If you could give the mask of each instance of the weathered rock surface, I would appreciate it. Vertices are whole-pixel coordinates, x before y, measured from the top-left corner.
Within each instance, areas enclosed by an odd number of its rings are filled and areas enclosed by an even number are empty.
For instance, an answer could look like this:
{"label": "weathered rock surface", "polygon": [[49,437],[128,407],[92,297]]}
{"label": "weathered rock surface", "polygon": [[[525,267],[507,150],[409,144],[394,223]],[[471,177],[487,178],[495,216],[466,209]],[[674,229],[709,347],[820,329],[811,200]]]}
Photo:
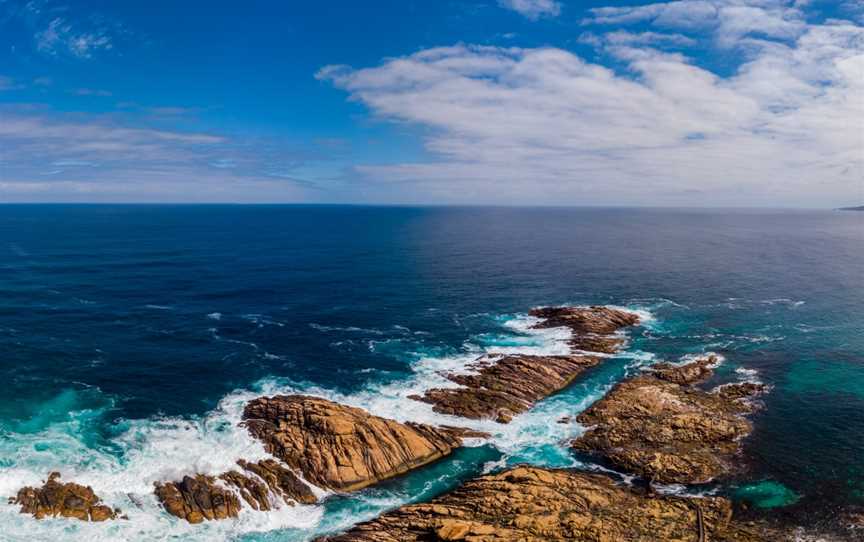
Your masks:
{"label": "weathered rock surface", "polygon": [[603,398],[577,417],[578,422],[591,427],[571,445],[579,451],[601,455],[618,468],[661,483],[699,483],[706,482],[731,470],[730,461],[739,450],[739,440],[751,432],[752,426],[744,415],[752,409],[745,399],[764,390],[764,386],[748,383],[726,385],[710,393],[691,386],[708,378],[717,360],[711,356],[680,366],[664,364],[655,367],[652,373],[627,380],[618,384]]}
{"label": "weathered rock surface", "polygon": [[636,325],[641,321],[635,313],[602,306],[580,307],[565,307],[545,307],[533,309],[528,313],[543,320],[534,327],[540,328],[567,327],[572,331],[571,347],[577,350],[606,353],[615,353],[623,344],[625,339],[612,335],[617,331],[625,327]]}
{"label": "weathered rock surface", "polygon": [[407,505],[373,520],[356,526],[344,534],[321,538],[318,542],[412,542],[440,540],[449,541],[529,542],[573,540],[590,542],[647,541],[682,542],[712,541],[739,542],[775,541],[785,539],[776,536],[766,537],[755,529],[737,524],[732,518],[732,509],[728,500],[716,497],[708,498],[648,497],[616,484],[606,476],[525,466],[471,480],[452,492],[425,504]]}
{"label": "weathered rock surface", "polygon": [[537,327],[568,327],[576,334],[589,334],[608,335],[624,327],[635,325],[639,323],[639,317],[631,312],[604,306],[581,307],[577,306],[562,306],[560,307],[545,307],[535,308],[530,311],[530,315],[545,320]]}
{"label": "weathered rock surface", "polygon": [[248,403],[244,411],[244,423],[252,436],[261,440],[267,451],[301,473],[305,479],[319,487],[343,491],[353,491],[406,472],[444,457],[461,445],[461,439],[457,432],[414,423],[401,423],[372,415],[360,409],[342,405],[320,398],[297,395],[258,398]]}
{"label": "weathered rock surface", "polygon": [[[508,423],[513,416],[528,410],[538,401],[566,387],[584,370],[599,363],[600,357],[587,355],[544,356],[528,355],[488,355],[480,358],[468,367],[470,373],[448,373],[443,376],[461,387],[429,389],[421,396],[411,398],[432,404],[436,412],[473,419],[492,419],[502,423]],[[610,335],[621,328],[639,323],[639,318],[631,313],[606,307],[554,307],[533,309],[530,314],[544,320],[535,327],[568,327],[573,333],[570,345],[577,350],[612,353],[624,343],[624,338]]]}
{"label": "weathered rock surface", "polygon": [[74,518],[85,521],[103,521],[116,518],[119,512],[101,503],[101,500],[90,487],[72,483],[63,483],[59,482],[60,474],[56,472],[52,472],[42,487],[25,487],[19,490],[16,497],[9,498],[10,504],[20,504],[20,512],[33,515],[37,520],[49,517],[59,517]]}
{"label": "weathered rock surface", "polygon": [[200,523],[205,520],[225,519],[229,517],[237,517],[241,506],[237,495],[232,491],[218,484],[215,477],[200,474],[193,476],[185,476],[180,482],[168,482],[156,485],[155,494],[167,512],[191,523]]}
{"label": "weathered rock surface", "polygon": [[244,502],[253,509],[259,511],[268,511],[272,509],[272,503],[279,499],[289,506],[296,503],[311,504],[317,501],[309,486],[304,483],[291,471],[274,460],[263,460],[254,464],[240,459],[238,463],[243,472],[232,470],[215,477],[203,475],[185,476],[181,481],[156,484],[155,493],[167,512],[191,523],[199,523],[205,520],[217,520],[237,516]]}
{"label": "weathered rock surface", "polygon": [[535,402],[566,387],[584,370],[599,363],[600,358],[592,356],[554,356],[509,355],[482,357],[468,367],[474,373],[464,374],[446,374],[446,378],[462,386],[455,388],[439,388],[427,390],[423,396],[412,396],[412,398],[432,404],[435,412],[475,419],[493,419],[502,423],[508,423],[513,416],[531,408]]}

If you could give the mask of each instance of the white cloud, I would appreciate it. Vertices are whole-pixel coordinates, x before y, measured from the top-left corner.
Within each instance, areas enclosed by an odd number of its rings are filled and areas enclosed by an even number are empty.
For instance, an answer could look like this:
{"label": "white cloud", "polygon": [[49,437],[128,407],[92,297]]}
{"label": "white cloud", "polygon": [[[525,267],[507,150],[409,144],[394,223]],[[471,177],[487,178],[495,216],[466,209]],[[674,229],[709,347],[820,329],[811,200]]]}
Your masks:
{"label": "white cloud", "polygon": [[313,156],[308,147],[296,148],[268,139],[240,140],[211,134],[130,126],[129,115],[93,114],[85,113],[63,114],[39,108],[12,105],[0,108],[0,201],[184,201],[241,202],[322,200],[323,196],[314,181],[292,178],[271,178],[271,169],[292,163],[285,157]]}
{"label": "white cloud", "polygon": [[536,20],[543,16],[555,17],[559,15],[561,11],[561,4],[555,0],[499,0],[499,4],[503,7],[517,12],[531,20]]}
{"label": "white cloud", "polygon": [[105,90],[99,89],[81,88],[73,90],[73,94],[80,96],[89,96],[108,97],[112,96],[112,92]]}
{"label": "white cloud", "polygon": [[605,33],[599,43],[605,42],[611,45],[624,45],[635,46],[639,45],[650,46],[666,46],[687,47],[696,45],[697,41],[681,34],[673,33],[643,32],[639,33],[634,33],[621,30],[617,31]]}
{"label": "white cloud", "polygon": [[366,69],[327,67],[317,75],[344,89],[383,119],[424,126],[431,130],[424,141],[430,160],[392,165],[368,165],[358,168],[378,190],[378,198],[405,198],[406,193],[419,200],[543,203],[608,203],[802,205],[834,205],[860,198],[864,163],[864,29],[850,22],[810,26],[793,41],[762,43],[734,76],[723,78],[692,64],[683,56],[620,44],[614,51],[634,75],[624,76],[557,48],[526,49],[461,46],[431,49]]}
{"label": "white cloud", "polygon": [[43,53],[51,55],[57,55],[61,53],[69,54],[80,59],[90,59],[96,52],[112,50],[113,46],[112,40],[104,30],[97,29],[90,31],[79,31],[68,20],[58,17],[51,20],[45,29],[37,33],[35,37],[37,50]]}
{"label": "white cloud", "polygon": [[806,30],[801,4],[792,0],[677,0],[672,2],[656,3],[639,6],[605,7],[590,9],[591,17],[584,19],[583,24],[608,25],[619,25],[646,23],[656,27],[684,31],[713,31],[719,45],[727,47],[733,46],[743,37],[751,35],[775,39],[792,40]]}

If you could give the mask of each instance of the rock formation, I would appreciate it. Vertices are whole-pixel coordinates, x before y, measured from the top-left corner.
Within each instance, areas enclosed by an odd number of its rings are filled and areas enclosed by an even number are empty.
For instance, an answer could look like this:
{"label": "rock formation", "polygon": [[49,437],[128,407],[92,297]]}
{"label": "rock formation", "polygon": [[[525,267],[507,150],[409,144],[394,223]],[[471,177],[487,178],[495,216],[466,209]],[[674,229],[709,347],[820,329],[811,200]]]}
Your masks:
{"label": "rock formation", "polygon": [[467,374],[446,374],[446,378],[462,386],[455,388],[439,388],[427,390],[423,396],[412,396],[412,398],[432,404],[435,412],[475,419],[493,419],[502,423],[508,423],[513,416],[531,408],[535,402],[565,388],[584,370],[599,363],[599,357],[573,355],[567,356],[507,355],[507,356],[483,356],[467,368],[474,372]]}
{"label": "rock formation", "polygon": [[191,523],[199,523],[205,520],[224,519],[237,516],[244,502],[253,509],[259,511],[269,511],[277,498],[289,505],[296,503],[311,504],[318,501],[310,488],[291,471],[282,466],[276,461],[267,459],[253,464],[242,460],[237,462],[243,471],[231,470],[216,477],[203,475],[185,476],[181,481],[156,484],[155,493],[167,512]]}
{"label": "rock formation", "polygon": [[368,522],[357,525],[344,534],[321,538],[318,542],[415,542],[437,540],[449,541],[530,542],[575,540],[588,542],[641,541],[692,542],[701,541],[750,542],[783,540],[775,536],[767,537],[754,527],[740,525],[733,520],[730,501],[722,498],[649,497],[617,485],[607,476],[522,466],[497,474],[480,477],[428,503],[407,505]]}
{"label": "rock formation", "polygon": [[639,317],[631,312],[602,306],[580,307],[545,307],[532,309],[528,314],[543,320],[534,327],[541,328],[565,327],[572,330],[571,347],[577,350],[606,353],[613,353],[619,349],[625,341],[622,337],[614,336],[615,332],[625,327],[636,325],[640,322]]}
{"label": "rock formation", "polygon": [[244,422],[250,434],[263,442],[267,451],[301,473],[305,479],[319,487],[341,491],[353,491],[406,472],[444,457],[461,445],[461,439],[457,432],[414,423],[402,423],[374,416],[360,409],[337,404],[320,398],[296,395],[258,398],[248,403],[243,414]]}
{"label": "rock formation", "polygon": [[18,491],[17,496],[9,499],[9,503],[20,505],[20,512],[33,515],[36,519],[55,517],[75,518],[84,521],[103,521],[116,518],[119,512],[101,503],[101,500],[90,487],[72,483],[63,483],[59,481],[60,476],[59,472],[52,472],[42,487],[24,487]]}
{"label": "rock formation", "polygon": [[[513,416],[529,409],[538,401],[566,387],[584,370],[599,363],[600,357],[585,355],[545,356],[527,355],[488,355],[480,358],[468,367],[469,373],[446,373],[444,377],[460,386],[453,388],[438,388],[428,390],[421,396],[411,398],[432,404],[435,412],[475,419],[492,419],[502,423],[508,423]],[[543,320],[535,327],[568,327],[572,332],[571,347],[581,351],[612,353],[623,344],[624,338],[611,335],[623,327],[638,324],[639,318],[631,313],[606,307],[554,307],[533,309],[530,314]]]}
{"label": "rock formation", "polygon": [[710,356],[682,366],[660,364],[649,374],[618,383],[607,395],[576,418],[590,428],[571,444],[576,450],[601,455],[618,468],[661,483],[703,483],[730,471],[730,461],[739,450],[739,440],[751,432],[753,426],[742,416],[752,409],[745,399],[764,390],[764,386],[748,383],[726,385],[710,393],[692,386],[708,378],[718,360]]}

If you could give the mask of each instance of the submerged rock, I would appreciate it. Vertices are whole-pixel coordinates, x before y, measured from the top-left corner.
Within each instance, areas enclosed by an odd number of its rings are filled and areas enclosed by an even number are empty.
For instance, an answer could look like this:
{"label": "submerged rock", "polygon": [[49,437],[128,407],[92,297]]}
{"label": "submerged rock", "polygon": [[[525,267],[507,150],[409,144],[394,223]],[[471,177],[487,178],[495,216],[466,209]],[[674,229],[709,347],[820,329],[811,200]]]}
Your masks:
{"label": "submerged rock", "polygon": [[20,512],[33,515],[36,519],[55,517],[75,518],[84,521],[103,521],[116,518],[119,512],[101,503],[101,499],[95,494],[91,487],[72,483],[59,483],[60,473],[52,472],[42,487],[24,487],[18,491],[17,496],[9,499],[10,504],[20,505]]}
{"label": "submerged rock", "polygon": [[[432,404],[435,412],[473,419],[492,419],[502,423],[508,423],[513,416],[528,410],[538,401],[566,387],[586,369],[598,364],[602,358],[589,355],[542,356],[537,355],[488,355],[480,358],[467,367],[469,373],[446,373],[444,377],[460,386],[453,388],[437,388],[428,390],[421,396],[414,396],[410,398]],[[612,353],[623,345],[624,339],[611,334],[624,327],[637,324],[640,318],[630,312],[604,307],[552,307],[533,309],[530,314],[543,320],[534,327],[568,327],[572,332],[571,347],[581,351]]]}
{"label": "submerged rock", "polygon": [[747,383],[724,386],[711,393],[691,386],[708,378],[717,359],[712,356],[681,366],[663,364],[656,367],[651,374],[637,377],[619,383],[603,398],[577,417],[578,422],[590,427],[583,435],[572,442],[572,447],[580,451],[601,455],[618,468],[661,483],[703,483],[730,471],[732,458],[739,450],[739,441],[751,432],[753,426],[743,416],[752,409],[745,399],[764,390],[764,386]]}
{"label": "submerged rock", "polygon": [[768,537],[754,527],[740,525],[733,520],[730,501],[722,498],[649,497],[618,485],[606,476],[522,466],[497,474],[480,477],[428,503],[406,505],[371,521],[357,525],[344,534],[321,538],[318,542],[413,542],[437,540],[492,541],[500,542],[515,541],[672,541],[689,542],[702,541],[753,542],[783,539],[775,536]]}
{"label": "submerged rock", "polygon": [[250,434],[263,442],[267,451],[301,473],[306,480],[322,488],[343,491],[353,491],[406,472],[444,457],[462,444],[458,432],[415,423],[401,423],[372,415],[361,409],[342,405],[320,398],[297,395],[258,398],[248,403],[243,414],[244,422]]}
{"label": "submerged rock", "polygon": [[237,461],[243,472],[232,470],[214,477],[205,475],[185,476],[180,482],[168,482],[155,485],[155,494],[167,512],[191,523],[199,523],[205,520],[219,520],[237,516],[244,502],[256,511],[270,511],[278,499],[287,505],[316,503],[317,499],[311,489],[290,470],[280,465],[277,461],[268,459],[253,463],[242,460]]}
{"label": "submerged rock", "polygon": [[564,388],[586,369],[599,363],[600,358],[592,356],[554,356],[508,355],[482,357],[469,366],[470,374],[446,374],[448,379],[460,385],[456,388],[439,388],[427,390],[423,396],[413,396],[411,398],[432,404],[435,412],[473,419],[493,419],[502,423],[508,423],[513,416],[531,408],[535,402]]}

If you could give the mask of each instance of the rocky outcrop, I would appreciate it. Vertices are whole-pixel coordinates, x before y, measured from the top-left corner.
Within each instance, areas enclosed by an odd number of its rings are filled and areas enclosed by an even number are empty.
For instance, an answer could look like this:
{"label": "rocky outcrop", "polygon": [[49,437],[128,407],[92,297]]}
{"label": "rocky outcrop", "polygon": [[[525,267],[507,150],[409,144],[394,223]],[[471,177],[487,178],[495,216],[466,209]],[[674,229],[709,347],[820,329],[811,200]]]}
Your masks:
{"label": "rocky outcrop", "polygon": [[[445,373],[445,377],[460,387],[429,389],[421,396],[414,396],[410,398],[432,404],[435,412],[473,419],[491,419],[503,423],[509,422],[513,416],[528,410],[538,401],[566,387],[586,369],[600,363],[600,357],[589,355],[539,356],[534,355],[488,355],[480,358],[467,367],[468,373]],[[606,307],[557,307],[533,309],[530,314],[542,320],[535,327],[566,327],[573,331],[569,346],[581,351],[612,353],[623,344],[624,338],[611,335],[623,327],[638,324],[639,318],[632,313]]]}
{"label": "rocky outcrop", "polygon": [[52,472],[42,487],[25,487],[19,490],[16,496],[9,499],[9,503],[20,505],[20,512],[33,515],[36,519],[55,517],[75,518],[84,521],[103,521],[116,518],[120,512],[101,503],[101,499],[95,494],[91,487],[72,483],[63,483],[59,482],[60,474],[56,472]]}
{"label": "rocky outcrop", "polygon": [[701,541],[750,542],[784,540],[776,536],[768,536],[752,527],[740,525],[732,519],[732,510],[729,500],[717,497],[702,498],[650,497],[617,485],[607,476],[522,466],[497,474],[480,477],[429,503],[403,506],[376,519],[356,526],[344,534],[321,538],[318,542],[415,542],[436,540],[451,541],[530,542],[576,540],[590,542],[643,541],[692,542]]}
{"label": "rocky outcrop", "polygon": [[445,374],[448,379],[461,386],[454,388],[439,388],[427,390],[423,396],[413,396],[411,398],[432,404],[435,412],[473,419],[492,419],[502,423],[508,423],[513,416],[529,409],[538,401],[564,388],[586,369],[599,363],[600,358],[592,356],[554,356],[509,355],[505,356],[484,356],[467,367],[472,373]]}
{"label": "rocky outcrop", "polygon": [[225,519],[231,517],[237,517],[241,506],[237,494],[230,490],[217,484],[215,477],[200,474],[193,476],[185,476],[180,482],[168,482],[156,485],[155,494],[167,512],[191,523],[200,523],[205,520]]}
{"label": "rocky outcrop", "polygon": [[639,324],[640,320],[638,316],[631,312],[604,306],[576,307],[562,306],[564,307],[545,307],[532,309],[528,314],[543,320],[534,327],[539,328],[565,327],[570,329],[572,333],[570,344],[575,350],[606,353],[613,353],[619,349],[625,341],[622,337],[614,336],[615,332],[625,327]]}
{"label": "rocky outcrop", "polygon": [[181,481],[156,484],[155,494],[167,512],[191,523],[199,523],[205,520],[217,520],[237,516],[244,503],[256,511],[270,511],[274,503],[280,500],[289,506],[296,503],[311,504],[318,501],[309,486],[302,481],[290,470],[285,468],[276,461],[268,459],[253,463],[242,460],[237,462],[243,471],[232,470],[215,477],[203,475],[185,476]]}
{"label": "rocky outcrop", "polygon": [[306,480],[322,488],[340,491],[353,491],[406,472],[444,457],[461,445],[461,438],[456,432],[415,423],[402,423],[374,416],[360,409],[342,405],[320,398],[297,395],[258,398],[248,403],[244,410],[244,422],[250,434],[263,442],[266,450],[303,475]]}
{"label": "rocky outcrop", "polygon": [[711,355],[682,366],[660,364],[649,374],[624,381],[615,386],[606,396],[577,417],[577,421],[591,428],[572,443],[573,449],[603,456],[617,468],[662,483],[703,483],[730,471],[732,458],[739,450],[739,441],[751,432],[752,426],[744,415],[752,409],[746,399],[765,390],[762,385],[749,383],[726,385],[710,393],[692,386],[708,378],[718,360]]}

